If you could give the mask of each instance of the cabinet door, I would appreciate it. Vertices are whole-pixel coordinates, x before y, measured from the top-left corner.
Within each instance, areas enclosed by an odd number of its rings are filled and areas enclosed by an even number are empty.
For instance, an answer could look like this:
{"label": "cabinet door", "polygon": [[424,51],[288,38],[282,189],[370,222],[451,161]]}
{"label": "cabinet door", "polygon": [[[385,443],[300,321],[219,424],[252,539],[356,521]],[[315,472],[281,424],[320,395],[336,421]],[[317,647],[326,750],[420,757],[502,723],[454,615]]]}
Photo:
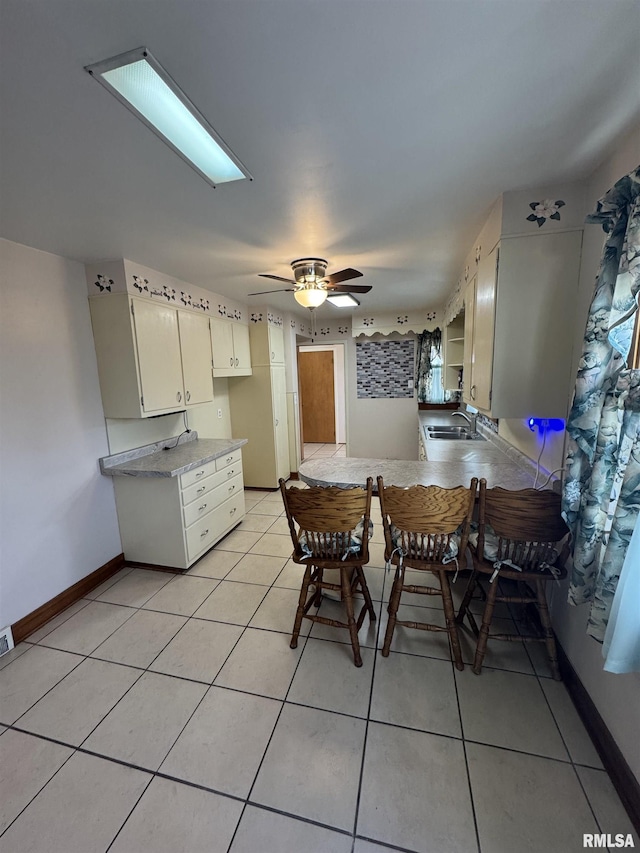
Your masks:
{"label": "cabinet door", "polygon": [[251,358],[248,326],[237,324],[232,324],[234,359],[234,368],[239,369],[246,370],[251,368]]}
{"label": "cabinet door", "polygon": [[472,405],[482,410],[491,411],[491,397],[494,339],[497,270],[499,246],[479,261],[476,284],[473,341],[472,387],[471,391]]}
{"label": "cabinet door", "polygon": [[465,293],[464,303],[465,307],[464,320],[464,346],[463,369],[463,401],[475,407],[475,401],[471,394],[475,394],[475,389],[473,377],[473,342],[475,299],[475,287],[476,283],[475,276],[467,286]]}
{"label": "cabinet door", "polygon": [[190,405],[213,401],[212,360],[211,340],[208,317],[180,310],[178,313],[183,374],[186,403]]}
{"label": "cabinet door", "polygon": [[268,327],[268,332],[270,355],[270,363],[275,364],[284,364],[284,334],[282,328],[270,325]]}
{"label": "cabinet door", "polygon": [[132,300],[136,338],[136,344],[144,413],[150,413],[184,408],[184,393],[177,309],[141,300]]}
{"label": "cabinet door", "polygon": [[213,355],[214,376],[228,376],[233,375],[234,363],[234,354],[233,331],[232,324],[229,322],[211,319],[210,323],[211,327],[211,339]]}
{"label": "cabinet door", "polygon": [[284,366],[277,365],[271,369],[273,415],[274,421],[275,444],[277,477],[288,478],[290,473],[288,428],[285,373]]}

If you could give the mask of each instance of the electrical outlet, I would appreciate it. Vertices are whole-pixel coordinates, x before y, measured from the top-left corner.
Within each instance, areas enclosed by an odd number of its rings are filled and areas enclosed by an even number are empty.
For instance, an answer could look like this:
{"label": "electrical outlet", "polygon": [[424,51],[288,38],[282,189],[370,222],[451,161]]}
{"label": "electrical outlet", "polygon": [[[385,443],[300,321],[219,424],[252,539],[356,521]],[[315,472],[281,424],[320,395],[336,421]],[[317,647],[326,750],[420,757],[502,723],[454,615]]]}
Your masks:
{"label": "electrical outlet", "polygon": [[218,408],[217,413],[217,415],[218,419],[222,419],[223,415],[223,413],[222,408]]}

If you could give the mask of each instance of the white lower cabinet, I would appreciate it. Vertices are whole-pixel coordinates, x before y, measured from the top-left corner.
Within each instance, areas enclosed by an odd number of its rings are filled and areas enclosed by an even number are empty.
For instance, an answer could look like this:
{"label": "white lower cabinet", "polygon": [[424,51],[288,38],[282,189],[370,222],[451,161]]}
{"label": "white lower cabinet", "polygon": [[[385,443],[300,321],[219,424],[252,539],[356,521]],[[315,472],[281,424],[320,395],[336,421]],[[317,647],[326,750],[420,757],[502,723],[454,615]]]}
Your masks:
{"label": "white lower cabinet", "polygon": [[186,569],[242,520],[245,514],[241,450],[236,450],[176,477],[114,477],[117,511],[125,559],[130,561]]}

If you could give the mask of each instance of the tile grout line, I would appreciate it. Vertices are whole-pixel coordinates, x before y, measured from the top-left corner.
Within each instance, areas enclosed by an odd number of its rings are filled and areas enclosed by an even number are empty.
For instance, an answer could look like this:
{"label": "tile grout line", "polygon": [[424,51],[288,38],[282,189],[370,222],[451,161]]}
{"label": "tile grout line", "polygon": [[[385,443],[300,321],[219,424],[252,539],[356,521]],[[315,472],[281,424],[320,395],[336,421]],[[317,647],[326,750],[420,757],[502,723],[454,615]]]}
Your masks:
{"label": "tile grout line", "polygon": [[388,572],[385,567],[385,573],[383,579],[382,594],[382,598],[379,611],[377,615],[376,636],[373,651],[373,664],[365,728],[361,758],[353,826],[353,832],[352,853],[355,847],[362,789],[366,756],[368,735],[375,679],[375,674],[377,665],[378,649],[382,619],[382,611],[384,604],[384,598],[385,588],[388,581]]}
{"label": "tile grout line", "polygon": [[462,711],[460,701],[457,679],[453,662],[452,663],[453,679],[461,731],[461,739],[466,773],[475,832],[478,853],[482,853],[478,823],[469,766],[464,729],[464,724]]}

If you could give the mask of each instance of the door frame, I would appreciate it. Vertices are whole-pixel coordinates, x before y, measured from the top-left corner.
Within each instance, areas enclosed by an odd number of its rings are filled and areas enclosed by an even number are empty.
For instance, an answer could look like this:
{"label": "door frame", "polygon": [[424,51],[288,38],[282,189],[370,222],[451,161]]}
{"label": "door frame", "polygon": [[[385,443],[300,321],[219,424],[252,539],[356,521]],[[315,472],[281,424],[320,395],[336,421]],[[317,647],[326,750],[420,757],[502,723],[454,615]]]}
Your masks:
{"label": "door frame", "polygon": [[[296,367],[299,376],[297,357],[300,352],[321,351],[331,351],[334,355],[334,399],[336,444],[346,444],[346,394],[345,347],[344,343],[328,344],[297,344],[296,349]],[[301,404],[301,395],[298,389],[299,406]],[[301,446],[303,449],[304,436],[301,435]],[[302,431],[302,418],[300,418],[301,427]]]}

